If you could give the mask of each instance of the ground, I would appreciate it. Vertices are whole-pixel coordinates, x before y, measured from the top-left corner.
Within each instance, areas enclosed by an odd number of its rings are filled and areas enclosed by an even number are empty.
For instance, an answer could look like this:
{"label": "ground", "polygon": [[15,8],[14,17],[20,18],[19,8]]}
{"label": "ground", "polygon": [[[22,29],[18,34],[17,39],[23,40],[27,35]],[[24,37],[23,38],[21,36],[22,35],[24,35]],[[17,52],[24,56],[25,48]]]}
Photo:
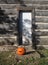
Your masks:
{"label": "ground", "polygon": [[45,50],[39,50],[28,52],[24,55],[21,56],[16,54],[16,51],[4,51],[2,52],[1,50],[0,55],[0,65],[36,65],[34,64],[39,65],[48,65],[48,50],[44,49]]}

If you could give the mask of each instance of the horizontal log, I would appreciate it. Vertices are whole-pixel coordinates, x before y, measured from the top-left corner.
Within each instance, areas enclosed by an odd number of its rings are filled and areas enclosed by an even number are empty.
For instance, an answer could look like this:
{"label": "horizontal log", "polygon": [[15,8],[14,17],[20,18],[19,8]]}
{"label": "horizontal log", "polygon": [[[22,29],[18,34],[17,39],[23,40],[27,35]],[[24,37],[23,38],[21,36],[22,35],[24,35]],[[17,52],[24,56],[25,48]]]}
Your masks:
{"label": "horizontal log", "polygon": [[35,43],[37,45],[48,45],[48,37],[42,36],[44,37],[39,37],[41,36],[38,37],[34,39],[36,41],[32,43]]}
{"label": "horizontal log", "polygon": [[14,35],[18,36],[18,31],[17,30],[15,31],[0,31],[0,36],[9,36]]}
{"label": "horizontal log", "polygon": [[17,44],[16,46],[14,45],[15,46],[11,45],[4,45],[0,46],[0,51],[13,51],[17,49]]}
{"label": "horizontal log", "polygon": [[35,31],[48,31],[48,29],[35,29]]}
{"label": "horizontal log", "polygon": [[43,39],[48,38],[47,34],[46,36],[36,36],[36,38],[41,38],[39,39],[45,38]]}
{"label": "horizontal log", "polygon": [[41,9],[48,9],[48,4],[32,4],[33,7]]}
{"label": "horizontal log", "polygon": [[15,29],[10,30],[12,29],[0,29],[0,36],[6,35],[4,36],[8,35],[6,36],[11,35],[18,35],[18,31],[17,28]]}
{"label": "horizontal log", "polygon": [[17,37],[15,36],[13,37],[0,37],[0,45],[11,45],[15,44],[15,41],[17,44]]}
{"label": "horizontal log", "polygon": [[11,22],[10,24],[6,22],[7,23],[0,24],[0,28],[4,29],[3,28],[9,29],[10,27],[14,28],[17,27],[17,23],[14,22],[14,23]]}
{"label": "horizontal log", "polygon": [[29,2],[33,3],[31,2],[36,3],[42,3],[46,4],[48,1],[46,0],[47,1],[43,0],[42,1],[40,0],[35,0],[37,1],[33,0],[24,0],[20,1],[16,0],[12,1],[14,0],[9,0],[3,1],[5,0],[0,0],[0,3],[3,4],[18,4],[19,2],[23,3],[22,2],[30,3]]}
{"label": "horizontal log", "polygon": [[0,33],[0,40],[3,39],[16,39],[14,38],[12,37],[16,36],[17,37],[16,40],[18,37],[19,36],[11,34],[7,34],[1,35]]}
{"label": "horizontal log", "polygon": [[4,29],[4,28],[8,29],[9,27],[9,25],[6,25],[0,24],[0,29]]}
{"label": "horizontal log", "polygon": [[40,11],[35,11],[36,16],[48,16],[48,10],[42,10]]}
{"label": "horizontal log", "polygon": [[35,16],[35,21],[38,22],[48,22],[48,16]]}
{"label": "horizontal log", "polygon": [[48,4],[48,1],[41,0],[43,1],[39,0],[25,0],[27,1],[23,0],[25,2],[23,3],[30,4],[28,3],[37,4]]}
{"label": "horizontal log", "polygon": [[[12,9],[23,10],[32,10],[32,9],[32,4],[26,4],[27,7],[24,7],[25,3],[24,5],[16,4],[0,4],[0,9]],[[30,7],[29,5],[30,5],[31,5]]]}
{"label": "horizontal log", "polygon": [[6,18],[5,17],[7,18],[12,17],[17,17],[16,13],[15,15],[4,15],[6,14],[2,15],[1,14],[0,18],[2,17]]}
{"label": "horizontal log", "polygon": [[13,22],[9,23],[6,23],[0,24],[0,32],[1,36],[7,34],[9,34],[12,35],[10,34],[17,35],[18,30],[17,25],[17,23],[11,23]]}
{"label": "horizontal log", "polygon": [[[0,4],[1,9],[13,9],[18,8],[16,9],[20,8],[20,4]],[[48,4],[43,5],[45,4],[32,4],[34,3],[30,4],[31,3],[27,4],[23,4],[27,6],[31,5],[29,6],[34,7],[40,9],[48,9]]]}
{"label": "horizontal log", "polygon": [[36,9],[44,9],[44,10],[48,9],[48,5],[38,4],[32,4],[32,8],[33,7]]}
{"label": "horizontal log", "polygon": [[48,23],[35,23],[34,27],[37,29],[48,29]]}
{"label": "horizontal log", "polygon": [[5,34],[9,33],[7,34],[12,33],[15,31],[18,31],[16,27],[16,30],[15,28],[11,29],[2,28],[4,29],[0,28],[0,34]]}
{"label": "horizontal log", "polygon": [[18,12],[17,9],[0,9],[0,15],[15,15],[16,14],[17,16]]}
{"label": "horizontal log", "polygon": [[11,37],[5,36],[7,37],[0,37],[1,38],[12,38],[16,39],[18,37],[14,36],[9,36]]}
{"label": "horizontal log", "polygon": [[17,3],[18,5],[19,1],[17,0],[9,0],[3,1],[5,0],[0,0],[0,3],[3,4],[12,4],[13,2],[13,4]]}
{"label": "horizontal log", "polygon": [[47,22],[42,23],[44,22],[35,22],[35,24],[48,24],[48,22],[46,23]]}
{"label": "horizontal log", "polygon": [[5,22],[7,23],[8,21],[8,23],[17,21],[18,15],[3,15],[1,16],[0,17],[0,23]]}
{"label": "horizontal log", "polygon": [[41,9],[35,8],[35,12],[42,12],[40,11],[44,12],[47,12],[48,10],[48,9]]}
{"label": "horizontal log", "polygon": [[48,45],[37,45],[37,49],[48,49]]}
{"label": "horizontal log", "polygon": [[32,1],[36,2],[37,1],[41,2],[44,1],[48,1],[48,0],[22,0],[25,1],[31,1],[32,3]]}
{"label": "horizontal log", "polygon": [[48,16],[34,16],[37,18],[48,18]]}
{"label": "horizontal log", "polygon": [[33,32],[33,35],[36,36],[48,36],[48,31],[37,31]]}
{"label": "horizontal log", "polygon": [[14,9],[18,7],[19,7],[20,4],[0,4],[0,8],[3,9]]}
{"label": "horizontal log", "polygon": [[40,0],[35,0],[37,1],[32,1],[33,4],[48,4],[48,1]]}
{"label": "horizontal log", "polygon": [[32,11],[32,9],[33,9],[31,5],[30,7],[28,3],[27,5],[29,6],[23,7],[24,6],[20,6],[16,9],[18,10],[21,11],[19,10],[28,11]]}
{"label": "horizontal log", "polygon": [[31,5],[38,7],[40,6],[40,7],[44,6],[42,7],[46,6],[44,7],[48,6],[48,4],[42,4],[44,3],[40,4],[36,4],[36,3]]}

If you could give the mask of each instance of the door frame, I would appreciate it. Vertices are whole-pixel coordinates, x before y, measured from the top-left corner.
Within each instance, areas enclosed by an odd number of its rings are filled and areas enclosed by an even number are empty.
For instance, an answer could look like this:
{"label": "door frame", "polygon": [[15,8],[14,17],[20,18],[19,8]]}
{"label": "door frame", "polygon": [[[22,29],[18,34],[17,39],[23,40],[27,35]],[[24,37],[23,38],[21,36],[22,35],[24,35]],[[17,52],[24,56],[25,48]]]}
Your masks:
{"label": "door frame", "polygon": [[[32,21],[33,23],[33,19],[34,9],[31,7],[20,7],[19,9],[18,7],[19,15],[19,19],[20,17],[20,13],[23,12],[31,12],[32,14]],[[19,32],[19,45],[23,45],[22,44],[21,40],[22,42],[22,36],[20,36],[21,35],[19,30]],[[20,22],[20,19],[19,20]],[[32,45],[32,44],[31,43],[31,45]]]}

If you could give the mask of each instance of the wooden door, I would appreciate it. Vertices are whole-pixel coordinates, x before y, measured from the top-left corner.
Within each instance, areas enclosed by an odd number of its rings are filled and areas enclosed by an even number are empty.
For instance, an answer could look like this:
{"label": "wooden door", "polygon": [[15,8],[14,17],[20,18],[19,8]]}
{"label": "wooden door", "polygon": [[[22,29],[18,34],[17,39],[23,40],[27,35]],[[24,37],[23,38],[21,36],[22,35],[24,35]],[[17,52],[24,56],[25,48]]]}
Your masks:
{"label": "wooden door", "polygon": [[27,45],[32,44],[32,12],[26,12],[28,11],[24,12],[24,11],[20,13],[20,34],[22,38],[20,39],[22,39],[22,43],[23,45]]}

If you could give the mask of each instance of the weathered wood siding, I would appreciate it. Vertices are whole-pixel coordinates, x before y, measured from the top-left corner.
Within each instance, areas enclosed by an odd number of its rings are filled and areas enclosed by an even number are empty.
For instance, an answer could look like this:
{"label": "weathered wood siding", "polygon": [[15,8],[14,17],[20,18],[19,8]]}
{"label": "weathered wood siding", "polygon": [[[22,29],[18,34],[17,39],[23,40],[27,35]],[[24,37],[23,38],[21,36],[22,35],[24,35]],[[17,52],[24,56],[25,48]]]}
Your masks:
{"label": "weathered wood siding", "polygon": [[37,38],[35,39],[38,39],[39,42],[37,43],[40,45],[48,45],[48,6],[47,8],[48,5],[46,4],[47,2],[46,1],[44,2],[43,0],[42,5],[40,2],[40,6],[35,8],[35,23],[36,27],[35,32],[37,33],[35,33]]}
{"label": "weathered wood siding", "polygon": [[17,43],[18,30],[18,25],[17,27],[18,21],[18,12],[16,8],[16,5],[4,4],[0,4],[0,45],[9,45],[7,44],[12,45],[15,43]]}
{"label": "weathered wood siding", "polygon": [[[19,1],[19,2],[15,0],[0,0],[0,44],[8,44],[6,43],[11,44],[17,43],[18,45],[18,24],[17,26],[18,22],[19,14],[18,8],[19,10],[20,6],[27,7],[29,7],[29,5],[32,9],[36,10],[34,12],[34,26],[33,24],[34,29],[33,34],[36,36],[34,36],[37,41],[37,44],[35,45],[48,45],[48,0],[30,0],[26,1],[28,0]],[[22,4],[24,5],[21,5]],[[30,8],[28,8],[28,9],[29,9]]]}

